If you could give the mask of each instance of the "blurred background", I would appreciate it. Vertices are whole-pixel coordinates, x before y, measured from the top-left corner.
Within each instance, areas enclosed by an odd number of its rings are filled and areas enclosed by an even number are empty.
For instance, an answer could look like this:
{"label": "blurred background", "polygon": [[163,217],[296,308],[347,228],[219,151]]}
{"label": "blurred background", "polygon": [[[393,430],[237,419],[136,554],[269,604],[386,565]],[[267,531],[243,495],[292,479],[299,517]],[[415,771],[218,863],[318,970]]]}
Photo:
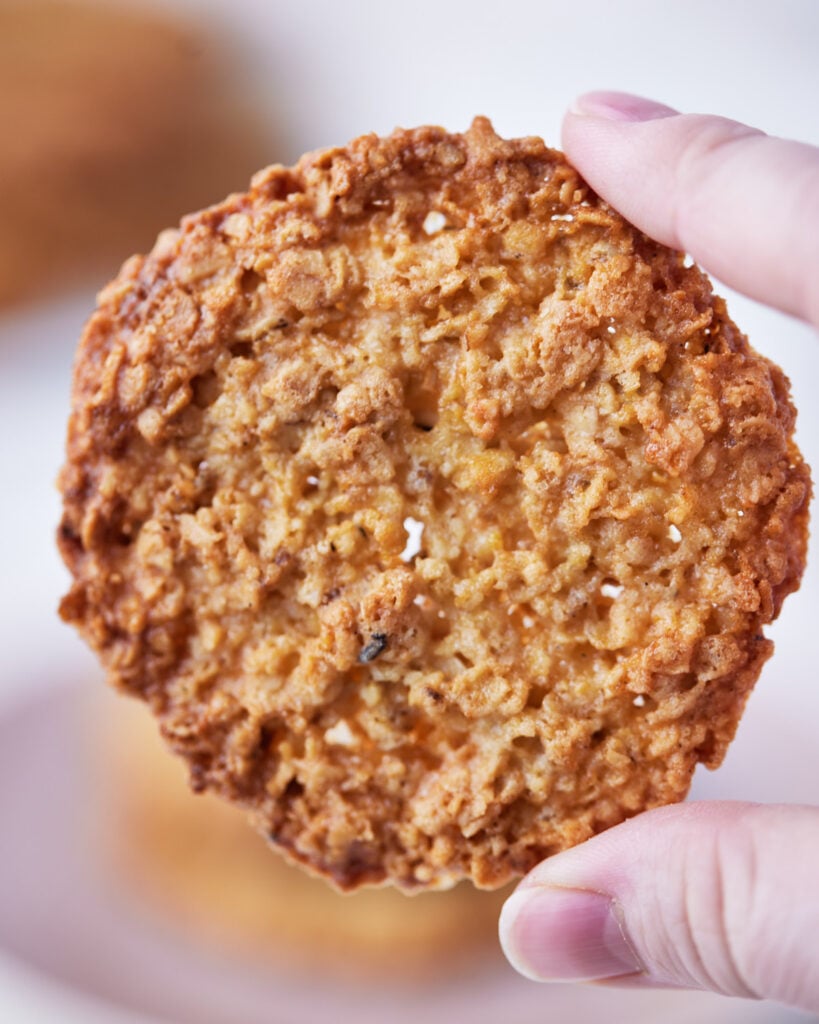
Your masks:
{"label": "blurred background", "polygon": [[[410,900],[389,892],[342,898],[280,865],[226,808],[188,797],[177,765],[168,760],[139,708],[106,692],[93,659],[55,615],[67,579],[52,542],[60,511],[53,483],[61,459],[73,349],[98,290],[131,252],[148,249],[159,229],[245,185],[254,169],[369,132],[433,122],[462,131],[476,113],[488,114],[502,135],[539,134],[556,146],[562,112],[579,91],[604,87],[637,91],[686,110],[719,112],[776,133],[819,144],[819,5],[811,0],[711,0],[560,3],[550,0],[366,2],[247,0],[0,0],[0,527],[0,1019],[18,1022],[170,1022],[186,1024],[336,1021],[537,1021],[788,1022],[805,1018],[777,1007],[693,994],[537,986],[515,976],[502,960],[494,933],[500,897],[465,890]],[[814,550],[805,581],[772,631],[778,652],[763,674],[724,767],[695,779],[695,796],[813,802],[819,800],[818,572]],[[756,347],[780,363],[792,379],[800,414],[799,441],[809,462],[819,467],[819,343],[810,328],[729,292],[730,311]]]}

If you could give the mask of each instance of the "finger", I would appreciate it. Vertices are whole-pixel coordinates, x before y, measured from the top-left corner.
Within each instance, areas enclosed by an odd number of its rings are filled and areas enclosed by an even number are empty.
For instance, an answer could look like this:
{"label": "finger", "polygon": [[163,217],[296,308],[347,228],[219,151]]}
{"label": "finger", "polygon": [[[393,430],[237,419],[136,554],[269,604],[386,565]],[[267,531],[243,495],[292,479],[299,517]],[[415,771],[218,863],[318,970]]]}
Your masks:
{"label": "finger", "polygon": [[508,959],[520,972],[533,979],[558,981],[614,979],[632,984],[700,988],[732,995],[775,999],[808,1010],[819,1011],[819,896],[816,865],[819,861],[819,809],[791,806],[772,807],[726,803],[691,803],[645,813],[537,866],[507,901],[501,914],[501,942]]}
{"label": "finger", "polygon": [[778,139],[728,119],[703,115],[680,114],[661,104],[620,93],[592,93],[578,99],[563,123],[563,146],[570,161],[603,198],[648,235],[665,244],[684,251],[727,284],[759,300],[819,324],[819,149],[805,144]]}

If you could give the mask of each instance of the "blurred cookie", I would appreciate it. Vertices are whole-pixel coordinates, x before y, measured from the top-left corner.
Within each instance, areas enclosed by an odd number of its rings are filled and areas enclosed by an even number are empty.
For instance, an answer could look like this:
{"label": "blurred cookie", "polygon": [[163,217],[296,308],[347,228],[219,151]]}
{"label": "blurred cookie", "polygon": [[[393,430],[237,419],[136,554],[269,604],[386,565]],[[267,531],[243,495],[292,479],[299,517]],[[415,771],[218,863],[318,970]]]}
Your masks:
{"label": "blurred cookie", "polygon": [[57,287],[91,279],[124,253],[149,246],[159,230],[187,210],[241,185],[270,151],[229,81],[222,58],[209,37],[153,13],[100,3],[27,0],[0,5],[0,123],[3,129],[0,168],[3,202],[3,229],[0,233],[0,305],[49,294]]}
{"label": "blurred cookie", "polygon": [[250,809],[259,829],[292,857],[347,888],[389,880],[403,887],[445,887],[464,877],[496,888],[547,856],[647,808],[683,798],[697,762],[719,765],[771,645],[761,632],[800,581],[805,559],[809,474],[793,442],[794,413],[782,371],[751,350],[699,269],[641,235],[598,199],[559,155],[537,139],[503,141],[479,118],[464,136],[429,127],[365,138],[256,175],[250,191],[194,216],[161,237],[150,256],[131,259],[104,293],[79,346],[62,489],[66,503],[59,544],[76,581],[61,610],[100,653],[113,684],[150,702],[170,743],[188,760],[194,788],[211,789]]}
{"label": "blurred cookie", "polygon": [[182,766],[163,748],[148,715],[139,708],[122,704],[118,709],[97,709],[102,717],[97,744],[104,768],[97,773],[106,791],[101,813],[106,823],[105,842],[120,879],[141,905],[152,907],[156,915],[197,941],[275,969],[307,970],[358,980],[429,980],[500,957],[497,941],[497,920],[505,893],[484,893],[465,883],[445,893],[422,893],[410,899],[391,888],[371,889],[344,896],[271,853],[264,840],[251,830],[238,810],[210,795],[195,799],[186,783]]}

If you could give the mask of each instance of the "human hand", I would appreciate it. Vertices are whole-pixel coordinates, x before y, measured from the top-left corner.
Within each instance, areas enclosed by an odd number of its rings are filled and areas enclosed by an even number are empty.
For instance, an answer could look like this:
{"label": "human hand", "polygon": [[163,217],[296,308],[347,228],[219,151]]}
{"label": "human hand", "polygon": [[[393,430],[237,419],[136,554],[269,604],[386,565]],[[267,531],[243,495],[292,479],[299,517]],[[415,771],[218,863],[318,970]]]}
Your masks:
{"label": "human hand", "polygon": [[[634,986],[665,986],[706,989],[731,995],[774,999],[819,1013],[819,808],[706,802],[668,807],[645,813],[537,866],[507,901],[500,919],[501,943],[508,958],[519,971],[536,980],[606,980]],[[651,237],[690,254],[704,267],[735,289],[819,325],[819,150],[804,144],[779,140],[723,118],[681,114],[653,102],[617,93],[595,93],[581,98],[563,122],[563,144],[568,157],[601,196]]]}

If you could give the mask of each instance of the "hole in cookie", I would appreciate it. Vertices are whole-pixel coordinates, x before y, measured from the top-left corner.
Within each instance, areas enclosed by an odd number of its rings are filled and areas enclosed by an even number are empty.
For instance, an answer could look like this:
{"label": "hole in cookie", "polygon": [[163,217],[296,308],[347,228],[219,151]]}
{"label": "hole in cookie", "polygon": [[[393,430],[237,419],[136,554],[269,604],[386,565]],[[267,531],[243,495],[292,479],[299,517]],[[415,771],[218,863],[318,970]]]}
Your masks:
{"label": "hole in cookie", "polygon": [[421,541],[424,528],[424,523],[411,517],[406,517],[403,522],[403,527],[407,534],[407,541],[404,549],[400,554],[401,561],[409,562],[417,555],[421,552]]}
{"label": "hole in cookie", "polygon": [[258,741],[254,752],[255,756],[261,757],[265,756],[269,753],[271,748],[280,736],[281,732],[281,726],[274,721],[264,723],[260,726]]}
{"label": "hole in cookie", "polygon": [[613,579],[605,579],[600,587],[600,593],[602,597],[615,601],[624,591],[624,586]]}
{"label": "hole in cookie", "polygon": [[345,747],[351,747],[356,745],[356,738],[348,722],[344,719],[340,719],[325,731],[324,736],[325,741],[331,745]]}
{"label": "hole in cookie", "polygon": [[500,285],[499,279],[494,275],[485,275],[480,277],[478,282],[484,293],[491,293],[497,291]]}
{"label": "hole in cookie", "polygon": [[253,357],[253,343],[246,341],[239,341],[229,347],[229,351],[232,358],[243,358],[248,359]]}
{"label": "hole in cookie", "polygon": [[251,267],[242,273],[240,280],[240,286],[244,295],[249,296],[254,294],[265,282],[265,278]]}
{"label": "hole in cookie", "polygon": [[415,375],[411,375],[405,386],[405,404],[412,418],[415,427],[424,431],[430,431],[436,426],[439,416],[437,397],[424,381],[418,379]]}
{"label": "hole in cookie", "polygon": [[300,660],[300,653],[297,651],[291,651],[284,655],[279,664],[279,671],[282,676],[287,677],[291,676],[298,667]]}
{"label": "hole in cookie", "polygon": [[288,801],[292,801],[303,795],[304,791],[304,785],[295,778],[292,778],[287,784],[283,792],[284,799]]}
{"label": "hole in cookie", "polygon": [[593,747],[597,747],[601,745],[609,735],[609,732],[607,728],[601,727],[593,732],[590,737],[590,745]]}
{"label": "hole in cookie", "polygon": [[210,370],[191,378],[192,398],[194,405],[201,409],[206,408],[215,402],[221,391],[218,377],[215,371]]}
{"label": "hole in cookie", "polygon": [[192,504],[191,512],[195,512],[204,508],[211,508],[217,487],[213,481],[208,481],[202,484]]}
{"label": "hole in cookie", "polygon": [[548,687],[544,685],[534,685],[530,687],[526,702],[526,706],[530,708],[541,708],[548,692]]}
{"label": "hole in cookie", "polygon": [[538,756],[544,753],[544,747],[541,739],[538,737],[517,736],[512,741],[512,746],[523,753],[527,756]]}
{"label": "hole in cookie", "polygon": [[432,236],[445,229],[448,225],[445,215],[439,211],[433,210],[426,215],[422,225],[423,230],[428,236]]}

